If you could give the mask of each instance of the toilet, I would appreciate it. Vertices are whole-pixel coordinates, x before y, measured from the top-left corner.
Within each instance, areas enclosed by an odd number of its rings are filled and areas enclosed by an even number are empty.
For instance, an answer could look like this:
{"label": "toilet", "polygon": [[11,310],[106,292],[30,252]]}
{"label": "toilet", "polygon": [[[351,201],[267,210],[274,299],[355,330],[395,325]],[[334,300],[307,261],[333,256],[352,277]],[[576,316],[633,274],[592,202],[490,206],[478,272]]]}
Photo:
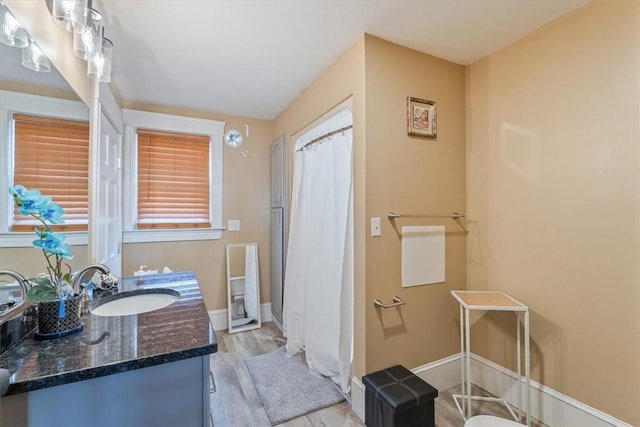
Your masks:
{"label": "toilet", "polygon": [[487,415],[478,415],[470,418],[465,422],[464,427],[501,427],[520,426],[524,425],[515,421],[503,418]]}

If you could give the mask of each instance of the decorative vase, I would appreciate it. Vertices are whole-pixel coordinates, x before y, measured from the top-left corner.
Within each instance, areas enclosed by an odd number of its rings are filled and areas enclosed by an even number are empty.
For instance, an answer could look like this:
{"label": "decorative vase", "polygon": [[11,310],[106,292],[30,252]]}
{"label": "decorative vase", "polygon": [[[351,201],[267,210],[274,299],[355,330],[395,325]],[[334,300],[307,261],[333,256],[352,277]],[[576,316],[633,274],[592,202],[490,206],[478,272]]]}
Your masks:
{"label": "decorative vase", "polygon": [[83,329],[83,325],[80,319],[80,304],[81,298],[79,294],[64,300],[64,315],[60,318],[61,309],[59,300],[48,302],[42,302],[38,303],[38,331],[35,335],[35,340],[43,340],[59,338],[75,333],[79,332]]}

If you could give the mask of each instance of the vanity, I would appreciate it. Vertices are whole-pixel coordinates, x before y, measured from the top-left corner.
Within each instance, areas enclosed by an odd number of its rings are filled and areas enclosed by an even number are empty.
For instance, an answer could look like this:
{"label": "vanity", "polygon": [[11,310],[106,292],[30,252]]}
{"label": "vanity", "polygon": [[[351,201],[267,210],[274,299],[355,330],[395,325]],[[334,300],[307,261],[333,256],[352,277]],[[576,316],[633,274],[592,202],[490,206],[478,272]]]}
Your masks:
{"label": "vanity", "polygon": [[144,313],[121,316],[102,316],[88,314],[81,317],[84,327],[83,331],[75,335],[47,341],[34,340],[32,331],[0,356],[0,366],[8,370],[11,376],[7,394],[1,398],[0,425],[13,426],[168,426],[209,426],[210,372],[210,354],[217,352],[217,342],[195,275],[192,271],[121,278],[116,290],[94,292],[94,298],[106,297],[108,292],[122,292],[138,290],[170,289],[179,293],[178,299],[166,307]]}

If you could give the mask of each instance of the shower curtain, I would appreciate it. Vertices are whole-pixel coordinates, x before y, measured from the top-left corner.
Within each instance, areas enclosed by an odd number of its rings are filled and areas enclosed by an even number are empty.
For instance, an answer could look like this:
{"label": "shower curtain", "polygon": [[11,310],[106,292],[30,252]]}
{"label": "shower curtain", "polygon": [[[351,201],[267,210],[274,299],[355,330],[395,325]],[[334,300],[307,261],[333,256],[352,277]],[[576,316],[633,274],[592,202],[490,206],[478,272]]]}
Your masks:
{"label": "shower curtain", "polygon": [[311,370],[333,379],[345,393],[349,391],[352,357],[353,304],[353,220],[352,181],[352,131],[348,130],[324,139],[300,151],[295,151],[292,204],[287,263],[284,291],[283,325],[287,341],[287,353],[291,356],[304,348],[307,362]]}

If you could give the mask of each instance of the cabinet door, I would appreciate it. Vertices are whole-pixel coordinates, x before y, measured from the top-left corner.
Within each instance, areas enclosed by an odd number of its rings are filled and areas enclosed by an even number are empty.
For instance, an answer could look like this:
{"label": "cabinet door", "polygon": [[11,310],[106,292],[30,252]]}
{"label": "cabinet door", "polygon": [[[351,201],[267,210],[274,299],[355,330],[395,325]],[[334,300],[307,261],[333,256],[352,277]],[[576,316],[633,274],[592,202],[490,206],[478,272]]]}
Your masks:
{"label": "cabinet door", "polygon": [[[0,425],[32,427],[53,426],[89,426],[93,427],[138,426],[169,427],[184,426],[205,427],[209,424],[210,400],[209,374],[210,366],[210,354],[206,355],[128,371],[3,397]],[[104,402],[96,402],[96,398],[106,399]],[[73,401],[73,407],[68,406]]]}
{"label": "cabinet door", "polygon": [[284,135],[272,142],[271,149],[271,207],[284,207],[284,195],[285,179],[284,166],[285,158]]}

